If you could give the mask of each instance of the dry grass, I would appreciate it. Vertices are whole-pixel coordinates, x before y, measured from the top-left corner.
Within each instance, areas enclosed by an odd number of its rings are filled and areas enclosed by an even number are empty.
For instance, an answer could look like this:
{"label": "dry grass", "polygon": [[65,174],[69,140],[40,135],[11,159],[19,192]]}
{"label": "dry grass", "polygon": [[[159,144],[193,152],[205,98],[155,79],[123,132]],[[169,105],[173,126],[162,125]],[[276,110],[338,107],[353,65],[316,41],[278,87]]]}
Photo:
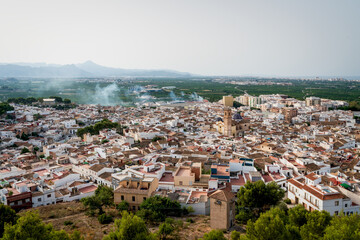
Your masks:
{"label": "dry grass", "polygon": [[[85,239],[98,240],[102,239],[106,235],[113,229],[114,223],[106,224],[103,225],[99,223],[97,217],[91,217],[86,215],[86,211],[82,204],[78,202],[71,202],[69,203],[62,203],[30,209],[38,211],[44,222],[53,224],[54,228],[57,230],[64,230],[70,233],[76,229],[81,232]],[[210,224],[210,216],[197,215],[195,216],[190,216],[174,219],[183,221],[183,225],[177,233],[178,237],[173,239],[182,239],[193,240],[201,238],[207,232],[211,231]],[[114,217],[114,219],[119,218],[120,216],[117,210],[113,208],[106,208],[106,212]],[[158,230],[158,226],[149,226],[150,232],[155,232]],[[187,222],[186,219],[192,219],[194,223]],[[228,232],[224,235],[229,238],[230,232]],[[24,215],[24,211],[19,213]],[[67,224],[63,223],[67,222]]]}
{"label": "dry grass", "polygon": [[[113,228],[113,223],[104,225],[99,223],[97,217],[91,217],[86,215],[85,209],[81,203],[77,202],[71,202],[69,203],[61,203],[54,205],[44,206],[36,208],[31,209],[39,212],[39,214],[45,223],[51,223],[56,230],[64,230],[70,233],[76,229],[81,232],[85,239],[92,239],[97,240],[102,239],[104,235],[108,234]],[[119,217],[116,209],[106,209],[107,213],[114,216],[115,218]],[[68,225],[63,224],[67,221]],[[25,212],[21,212],[20,215],[24,213]],[[72,224],[68,223],[72,222]]]}

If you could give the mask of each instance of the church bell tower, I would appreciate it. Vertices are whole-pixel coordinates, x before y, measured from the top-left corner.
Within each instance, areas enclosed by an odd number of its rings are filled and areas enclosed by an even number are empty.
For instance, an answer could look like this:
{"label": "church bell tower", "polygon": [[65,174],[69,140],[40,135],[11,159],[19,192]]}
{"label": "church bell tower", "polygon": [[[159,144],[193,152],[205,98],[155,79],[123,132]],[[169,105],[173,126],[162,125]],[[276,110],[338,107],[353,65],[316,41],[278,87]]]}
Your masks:
{"label": "church bell tower", "polygon": [[231,109],[229,108],[225,108],[224,111],[224,135],[226,136],[230,136],[228,137],[232,136],[232,120]]}

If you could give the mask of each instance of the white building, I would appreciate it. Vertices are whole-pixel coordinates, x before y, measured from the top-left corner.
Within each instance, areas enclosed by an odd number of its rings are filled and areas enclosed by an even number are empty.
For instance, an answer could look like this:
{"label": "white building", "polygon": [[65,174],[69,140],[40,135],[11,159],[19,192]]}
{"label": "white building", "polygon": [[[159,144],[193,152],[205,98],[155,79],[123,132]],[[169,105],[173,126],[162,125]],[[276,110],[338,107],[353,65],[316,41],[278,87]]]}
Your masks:
{"label": "white building", "polygon": [[330,215],[338,215],[342,211],[347,215],[356,213],[360,213],[360,209],[359,205],[353,203],[351,199],[345,196],[345,195],[331,187],[320,184],[321,180],[321,176],[312,173],[307,175],[294,178],[288,180],[288,198],[294,203],[303,205],[306,209],[310,211],[317,210],[324,210],[330,213]]}

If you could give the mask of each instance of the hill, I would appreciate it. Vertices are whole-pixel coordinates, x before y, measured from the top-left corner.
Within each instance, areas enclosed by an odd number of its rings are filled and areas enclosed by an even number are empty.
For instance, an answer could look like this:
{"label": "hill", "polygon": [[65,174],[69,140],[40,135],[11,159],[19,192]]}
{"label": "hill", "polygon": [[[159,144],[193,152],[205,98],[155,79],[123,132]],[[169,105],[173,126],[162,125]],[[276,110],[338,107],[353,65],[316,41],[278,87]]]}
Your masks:
{"label": "hill", "polygon": [[[37,211],[45,223],[51,223],[57,231],[63,229],[69,233],[76,229],[87,239],[101,240],[106,235],[113,229],[114,223],[106,224],[100,224],[96,217],[87,216],[83,204],[79,202],[69,202],[65,203],[62,203],[34,208],[20,212],[20,216],[26,211],[33,210]],[[182,220],[184,224],[179,233],[179,239],[188,239],[193,240],[201,238],[207,232],[211,231],[210,224],[210,216],[197,215],[195,216],[189,216],[182,218],[175,218]],[[107,214],[112,215],[115,219],[121,217],[115,208],[108,208],[106,209]],[[154,232],[158,230],[158,225],[148,225],[150,231]],[[185,221],[190,218],[195,222],[192,223]],[[225,234],[229,237],[229,232]]]}
{"label": "hill", "polygon": [[61,65],[30,63],[0,64],[0,77],[5,78],[9,77],[13,77],[50,78],[57,78],[62,77],[66,78],[97,77],[124,77],[128,76],[137,77],[184,77],[191,76],[191,74],[169,70],[153,70],[131,69],[112,68],[99,65],[91,61],[86,61],[86,62],[78,64]]}

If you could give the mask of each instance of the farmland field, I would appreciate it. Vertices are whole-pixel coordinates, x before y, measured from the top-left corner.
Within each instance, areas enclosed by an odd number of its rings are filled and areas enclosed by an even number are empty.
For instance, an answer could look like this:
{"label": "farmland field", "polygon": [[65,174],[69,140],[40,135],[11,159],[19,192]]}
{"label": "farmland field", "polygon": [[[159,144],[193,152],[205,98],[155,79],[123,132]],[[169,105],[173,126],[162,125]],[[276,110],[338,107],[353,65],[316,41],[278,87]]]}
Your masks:
{"label": "farmland field", "polygon": [[[0,80],[0,100],[5,101],[11,97],[40,97],[59,96],[63,98],[68,98],[77,103],[84,104],[100,104],[106,101],[112,104],[126,104],[145,100],[149,101],[190,100],[194,97],[194,93],[210,101],[217,101],[221,99],[223,95],[229,95],[238,96],[246,92],[251,95],[272,94],[284,94],[298,99],[302,99],[307,96],[315,96],[337,100],[354,101],[359,100],[360,92],[360,81],[354,81],[332,80],[334,81],[322,80],[313,81],[307,80],[277,79],[256,79],[236,78],[221,82],[214,78],[202,78],[148,78],[126,79],[4,79]],[[159,88],[173,86],[173,89],[166,89],[159,91],[149,92],[145,95],[140,92],[147,84],[154,88]],[[245,82],[243,85],[231,84],[235,82]],[[246,84],[246,82],[251,82],[251,84]],[[265,85],[269,82],[273,83]]]}

